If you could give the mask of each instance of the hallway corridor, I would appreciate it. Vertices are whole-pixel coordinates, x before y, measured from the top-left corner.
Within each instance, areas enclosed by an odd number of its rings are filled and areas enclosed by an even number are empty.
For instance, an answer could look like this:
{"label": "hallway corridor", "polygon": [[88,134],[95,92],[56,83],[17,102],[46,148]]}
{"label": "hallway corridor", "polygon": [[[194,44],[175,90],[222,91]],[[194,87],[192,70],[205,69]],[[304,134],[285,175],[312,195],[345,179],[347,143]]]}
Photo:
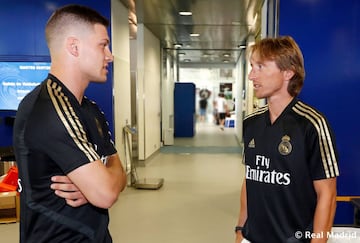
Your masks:
{"label": "hallway corridor", "polygon": [[115,242],[139,243],[218,243],[234,241],[233,229],[237,220],[239,205],[240,186],[243,176],[243,168],[241,162],[241,155],[237,153],[224,153],[220,154],[208,153],[195,149],[201,147],[234,147],[238,146],[232,129],[227,127],[223,133],[217,126],[209,124],[197,124],[197,132],[194,138],[176,138],[174,147],[192,147],[192,153],[158,153],[146,162],[146,167],[136,169],[140,178],[164,178],[164,185],[160,190],[154,191],[140,190],[129,188],[121,195],[118,202],[111,210],[111,218],[110,229],[114,238]]}

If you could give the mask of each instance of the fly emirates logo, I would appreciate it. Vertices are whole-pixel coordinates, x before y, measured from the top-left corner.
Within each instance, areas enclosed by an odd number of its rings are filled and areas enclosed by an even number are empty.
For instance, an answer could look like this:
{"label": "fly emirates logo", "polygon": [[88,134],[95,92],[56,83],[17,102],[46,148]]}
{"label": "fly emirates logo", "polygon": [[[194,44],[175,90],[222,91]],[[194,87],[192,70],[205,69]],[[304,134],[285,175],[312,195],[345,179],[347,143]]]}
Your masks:
{"label": "fly emirates logo", "polygon": [[269,184],[284,185],[289,185],[291,181],[289,173],[285,173],[279,172],[275,170],[269,170],[270,166],[270,159],[260,155],[256,155],[255,160],[255,162],[256,168],[251,168],[251,166],[250,165],[246,165],[246,179],[260,182]]}

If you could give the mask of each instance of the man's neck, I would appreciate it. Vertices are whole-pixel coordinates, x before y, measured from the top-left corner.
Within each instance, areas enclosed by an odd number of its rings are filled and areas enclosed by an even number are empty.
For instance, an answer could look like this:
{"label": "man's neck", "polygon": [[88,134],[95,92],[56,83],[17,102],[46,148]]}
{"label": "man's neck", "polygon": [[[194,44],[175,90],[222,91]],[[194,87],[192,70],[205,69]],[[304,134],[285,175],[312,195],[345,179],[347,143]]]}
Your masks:
{"label": "man's neck", "polygon": [[293,99],[295,97],[289,96],[278,98],[279,99],[274,98],[268,99],[268,103],[270,119],[272,124],[273,124],[280,115]]}
{"label": "man's neck", "polygon": [[78,77],[75,75],[70,75],[68,74],[72,72],[68,72],[63,70],[59,70],[55,68],[51,68],[50,73],[52,74],[62,82],[65,86],[75,97],[78,101],[80,105],[81,104],[84,94],[85,91],[88,85],[88,83],[82,81],[80,77]]}

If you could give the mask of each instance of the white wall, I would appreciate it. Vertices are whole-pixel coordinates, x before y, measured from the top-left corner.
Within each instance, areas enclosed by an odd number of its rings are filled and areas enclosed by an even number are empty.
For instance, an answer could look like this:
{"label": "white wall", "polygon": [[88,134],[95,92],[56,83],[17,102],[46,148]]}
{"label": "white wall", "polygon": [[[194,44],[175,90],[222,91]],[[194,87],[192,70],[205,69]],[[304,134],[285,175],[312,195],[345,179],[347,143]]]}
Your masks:
{"label": "white wall", "polygon": [[246,62],[245,58],[246,52],[242,51],[239,59],[236,66],[236,77],[235,88],[237,91],[235,98],[236,102],[235,107],[236,105],[236,124],[235,131],[236,129],[235,135],[239,143],[242,143],[243,127],[243,123],[242,123],[244,116],[245,111],[244,110],[245,105],[244,96],[244,85],[246,78],[244,81],[245,74],[243,73],[247,70],[244,70],[244,66]]}
{"label": "white wall", "polygon": [[125,153],[123,136],[123,127],[127,124],[131,124],[130,89],[130,55],[129,34],[128,11],[119,0],[111,0],[112,9],[111,7],[112,39],[112,52],[114,56],[113,68],[114,70],[114,110],[115,132],[115,145],[119,153],[121,159],[124,164],[125,160]]}
{"label": "white wall", "polygon": [[163,64],[162,69],[162,75],[161,92],[162,96],[161,100],[162,112],[162,140],[164,145],[174,145],[174,99],[175,73],[176,67],[174,67],[174,58],[168,51],[164,51],[162,56],[165,60],[162,61]]}
{"label": "white wall", "polygon": [[160,93],[161,67],[160,63],[161,63],[160,41],[142,24],[138,24],[137,29],[137,78],[138,106],[137,116],[138,118],[138,156],[139,160],[145,160],[160,148],[160,135],[161,113],[160,104],[161,98]]}

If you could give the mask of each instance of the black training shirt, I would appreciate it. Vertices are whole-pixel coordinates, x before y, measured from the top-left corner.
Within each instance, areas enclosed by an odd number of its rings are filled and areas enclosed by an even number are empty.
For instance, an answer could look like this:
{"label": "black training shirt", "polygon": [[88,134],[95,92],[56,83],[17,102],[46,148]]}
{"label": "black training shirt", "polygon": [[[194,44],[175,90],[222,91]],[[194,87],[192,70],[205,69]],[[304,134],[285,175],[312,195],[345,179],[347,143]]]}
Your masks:
{"label": "black training shirt", "polygon": [[108,229],[109,218],[108,210],[95,207],[89,204],[74,208],[67,205],[64,199],[55,195],[54,191],[50,189],[51,177],[55,175],[65,175],[77,168],[88,163],[101,159],[105,161],[107,156],[116,153],[105,117],[96,104],[84,97],[81,106],[71,92],[57,79],[53,75],[49,74],[48,78],[25,97],[19,106],[15,121],[14,132],[14,143],[16,158],[19,169],[19,187],[21,204],[20,237],[20,242],[29,243],[49,242],[53,243],[76,242],[88,242],[105,243],[112,242]]}
{"label": "black training shirt", "polygon": [[[247,194],[247,210],[248,216],[243,233],[246,238],[253,243],[270,243],[303,242],[296,239],[299,235],[298,230],[304,235],[311,232],[317,200],[313,182],[317,180],[335,177],[339,175],[334,137],[325,117],[315,109],[294,98],[292,101],[273,124],[271,124],[267,105],[245,118],[243,126],[244,144],[244,157]],[[305,239],[305,243],[311,239]]]}

